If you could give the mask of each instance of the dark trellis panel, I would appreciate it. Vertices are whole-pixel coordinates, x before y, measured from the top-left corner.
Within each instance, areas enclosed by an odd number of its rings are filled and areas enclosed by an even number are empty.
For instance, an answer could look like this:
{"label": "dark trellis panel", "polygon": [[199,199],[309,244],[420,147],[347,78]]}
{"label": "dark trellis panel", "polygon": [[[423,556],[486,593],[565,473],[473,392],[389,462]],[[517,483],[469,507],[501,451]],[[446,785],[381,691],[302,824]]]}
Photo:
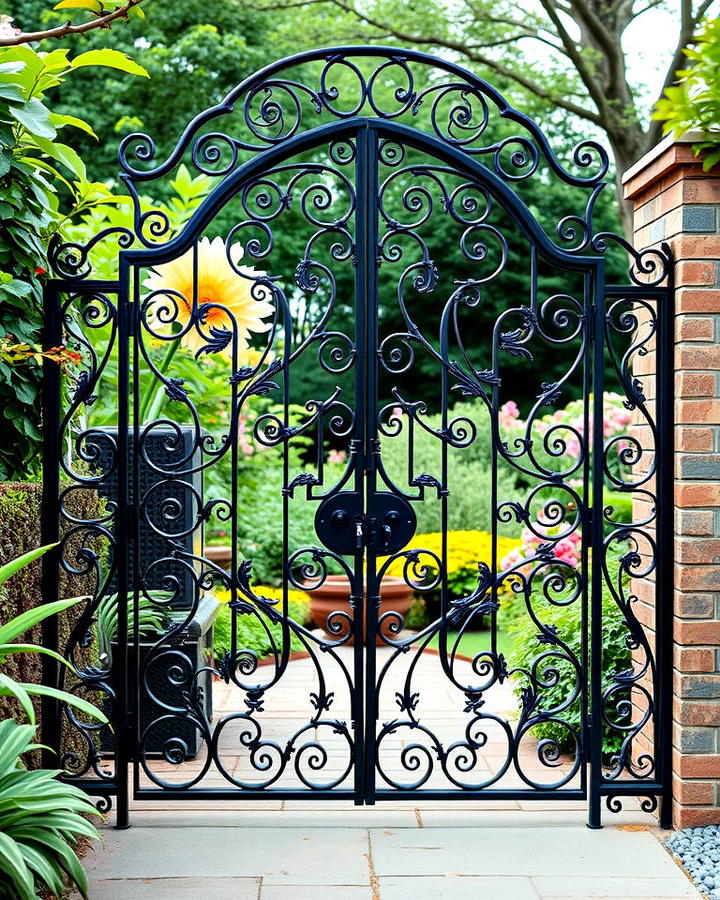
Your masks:
{"label": "dark trellis panel", "polygon": [[[134,227],[106,229],[84,246],[54,242],[46,301],[46,344],[73,342],[86,361],[63,393],[57,370],[46,368],[45,539],[62,541],[45,566],[45,601],[55,599],[58,565],[75,578],[84,600],[68,646],[59,648],[75,668],[46,676],[101,703],[112,717],[113,733],[46,703],[43,740],[60,751],[66,776],[109,803],[116,796],[119,825],[127,824],[130,783],[135,798],[331,797],[364,803],[403,798],[588,798],[590,825],[599,827],[601,798],[613,811],[631,794],[669,821],[671,508],[656,499],[671,496],[672,352],[672,261],[667,247],[638,252],[616,235],[593,232],[593,208],[608,170],[607,153],[589,139],[575,148],[568,167],[557,160],[540,128],[471,72],[422,53],[375,47],[344,47],[305,53],[268,66],[191,122],[168,159],[156,163],[154,142],[144,134],[127,136],[120,147],[121,177],[134,201]],[[235,546],[228,571],[201,556],[202,524],[217,515],[237,534],[239,515],[237,476],[223,497],[205,497],[201,476],[229,459],[233,477],[240,467],[241,415],[252,395],[269,396],[276,404],[248,423],[256,442],[282,457],[278,534],[286,558],[282,600],[265,598]],[[481,428],[490,433],[491,553],[478,561],[478,584],[467,597],[451,599],[447,582],[447,520],[455,499],[449,461],[475,443]],[[199,367],[213,354],[230,359],[226,419],[221,434],[210,434],[181,378],[156,365],[151,347],[175,343],[193,351]],[[183,161],[213,179],[214,188],[178,234],[163,211],[141,207],[142,187],[170,174]],[[206,593],[228,590],[234,629],[231,650],[212,673],[237,691],[237,711],[209,713],[209,664],[198,653],[209,618]],[[333,566],[348,577],[351,610],[332,613],[321,636],[289,617],[287,590],[322,584]],[[510,269],[527,273],[526,297],[508,296],[480,365],[463,343],[463,321]],[[288,677],[291,632],[307,651],[316,681],[282,739],[265,727],[273,697]],[[440,614],[416,636],[404,635],[402,617],[381,607],[381,583],[392,566],[419,593],[440,592]],[[511,671],[497,644],[497,609],[513,594],[537,628],[537,655],[530,669]],[[504,360],[523,358],[536,395],[524,434],[509,443],[500,422]],[[426,716],[416,676],[426,646],[438,641],[437,676],[464,718],[462,728]],[[578,204],[555,223],[538,223],[522,198],[530,178],[559,179],[574,190]],[[208,234],[221,211],[234,221],[212,266],[229,271],[246,307],[203,296]],[[636,430],[624,443],[602,435],[605,359],[610,358]],[[620,611],[633,664],[623,672],[604,671],[601,649],[604,591]],[[497,530],[512,519],[541,540],[535,558],[501,570]],[[294,272],[273,272],[273,256],[290,209],[299,210],[308,232]],[[236,635],[247,616],[282,628],[269,665],[261,668]],[[407,547],[416,530],[416,505],[433,499],[444,539],[441,551]],[[447,634],[489,620],[488,645],[464,671]],[[433,397],[411,396],[394,383],[422,354],[438,372]],[[143,365],[175,405],[153,422],[141,418],[139,372]],[[541,427],[541,417],[562,406],[563,390],[571,383],[582,397],[582,423]],[[300,501],[317,508],[314,546],[292,546],[289,532]],[[563,377],[548,383],[533,367],[533,345],[550,344],[567,363]],[[449,272],[431,232],[440,216],[454,232],[464,268]],[[92,248],[112,238],[118,243],[118,274],[112,281],[93,277]],[[607,286],[603,270],[608,244],[629,255],[629,283]],[[296,372],[311,364],[325,373],[326,396],[295,397]],[[117,417],[111,429],[92,426],[92,408],[99,391],[117,390]],[[511,676],[523,687],[517,719],[493,709],[492,699]],[[63,501],[78,489],[98,494],[97,517],[77,522]],[[142,607],[171,612],[163,635],[143,644]],[[418,433],[437,442],[437,469],[420,472],[412,450]],[[607,487],[633,497],[633,521],[617,521],[603,500]],[[643,627],[633,608],[637,583],[655,595],[654,629]],[[573,649],[552,619],[560,607],[578,617],[583,645]],[[437,331],[424,334],[413,322],[413,306],[422,302],[437,307]],[[291,450],[304,434],[314,434],[317,459],[296,469]],[[407,471],[389,472],[382,449],[407,439]],[[323,448],[329,439],[347,452],[341,476],[329,476]],[[255,329],[252,356],[241,309],[265,308],[266,330]],[[501,472],[519,471],[528,487],[514,498],[500,494]],[[356,315],[351,333],[333,328],[333,309],[350,301]],[[556,560],[554,545],[581,535],[577,564]],[[503,751],[491,771],[478,763],[490,734]],[[652,398],[635,365],[655,349]],[[405,327],[385,333],[382,309],[398,303]],[[510,255],[504,228],[520,230],[527,252]],[[546,273],[562,274],[568,292],[544,294]],[[355,297],[337,298],[335,272],[352,278]],[[604,564],[610,550],[625,547],[616,581]],[[619,735],[619,752],[603,760],[603,735]],[[177,287],[158,287],[157,276],[173,263]],[[531,742],[537,728],[551,725],[564,735]],[[563,681],[563,702],[550,703],[547,693]],[[114,603],[113,635],[100,632]],[[306,405],[299,425],[291,411],[299,399]],[[426,421],[433,408],[442,415],[440,429]],[[57,644],[57,630],[48,622],[45,641]],[[148,560],[149,536],[162,548]],[[473,407],[453,407],[458,395]]]}

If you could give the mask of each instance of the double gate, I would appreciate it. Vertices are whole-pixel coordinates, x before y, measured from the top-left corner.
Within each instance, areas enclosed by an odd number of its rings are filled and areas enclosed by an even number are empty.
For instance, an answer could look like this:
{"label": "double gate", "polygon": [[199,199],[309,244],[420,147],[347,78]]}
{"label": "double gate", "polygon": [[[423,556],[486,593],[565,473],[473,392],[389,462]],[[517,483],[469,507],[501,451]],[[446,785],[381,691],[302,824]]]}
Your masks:
{"label": "double gate", "polygon": [[[44,597],[79,596],[74,614],[47,627],[45,637],[72,665],[45,676],[103,708],[113,728],[46,701],[45,742],[59,749],[65,776],[118,807],[118,824],[127,824],[129,798],[339,798],[368,804],[387,799],[589,799],[590,825],[599,826],[601,800],[616,811],[625,796],[640,796],[646,810],[668,795],[671,512],[656,501],[670,496],[672,264],[667,247],[639,252],[595,224],[608,163],[604,149],[588,139],[559,163],[541,130],[471,72],[417,52],[373,47],[347,47],[301,54],[265,68],[193,121],[163,163],[150,137],[131,134],[120,147],[121,177],[133,201],[133,215],[77,243],[55,242],[46,300],[46,343],[73,345],[83,362],[63,380],[51,365],[46,370],[45,539],[61,541],[45,563]],[[630,268],[628,283],[611,283],[611,247]],[[175,175],[184,202],[150,203]],[[212,537],[228,546],[225,559],[212,548]]]}

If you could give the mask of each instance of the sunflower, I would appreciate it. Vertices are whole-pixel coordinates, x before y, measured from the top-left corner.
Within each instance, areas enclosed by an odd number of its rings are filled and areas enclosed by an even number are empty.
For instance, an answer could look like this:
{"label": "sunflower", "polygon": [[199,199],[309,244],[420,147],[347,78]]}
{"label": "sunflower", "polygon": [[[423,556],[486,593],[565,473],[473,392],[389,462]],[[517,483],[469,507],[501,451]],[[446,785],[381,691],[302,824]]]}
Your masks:
{"label": "sunflower", "polygon": [[[228,259],[224,240],[220,237],[210,240],[205,236],[197,244],[198,263],[195,290],[193,283],[193,248],[174,260],[151,269],[144,281],[145,290],[158,294],[150,306],[147,317],[148,325],[157,333],[168,332],[176,322],[184,331],[192,316],[194,294],[197,298],[195,323],[182,337],[181,344],[198,356],[204,352],[219,352],[231,357],[233,319],[238,332],[238,354],[240,365],[246,364],[253,354],[248,345],[252,335],[270,331],[271,323],[262,321],[274,313],[270,288],[259,281],[266,273],[239,264],[244,252],[240,244],[233,244],[229,250],[233,266]],[[168,323],[170,310],[174,314],[173,323]],[[177,313],[173,307],[173,300],[177,305]]]}

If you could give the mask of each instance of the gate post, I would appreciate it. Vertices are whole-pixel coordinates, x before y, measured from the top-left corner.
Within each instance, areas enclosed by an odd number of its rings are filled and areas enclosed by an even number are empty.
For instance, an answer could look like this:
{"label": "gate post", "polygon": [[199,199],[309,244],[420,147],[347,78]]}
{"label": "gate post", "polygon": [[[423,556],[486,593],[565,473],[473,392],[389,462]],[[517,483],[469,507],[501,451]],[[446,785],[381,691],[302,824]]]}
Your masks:
{"label": "gate post", "polygon": [[[639,248],[669,243],[675,258],[674,364],[675,412],[674,495],[674,557],[672,747],[673,825],[681,827],[720,823],[720,683],[720,166],[703,173],[702,162],[693,155],[691,143],[700,138],[691,134],[680,140],[666,139],[624,174],[624,196],[634,204],[633,245]],[[645,362],[648,372],[655,372],[655,350],[651,350]]]}

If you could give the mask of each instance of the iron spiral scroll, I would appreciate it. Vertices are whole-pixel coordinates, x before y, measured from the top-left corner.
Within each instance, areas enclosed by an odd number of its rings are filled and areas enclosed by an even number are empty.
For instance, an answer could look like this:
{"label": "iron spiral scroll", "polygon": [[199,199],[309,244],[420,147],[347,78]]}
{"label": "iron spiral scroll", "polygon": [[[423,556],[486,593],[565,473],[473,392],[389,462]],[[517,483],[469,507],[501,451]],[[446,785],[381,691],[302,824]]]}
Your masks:
{"label": "iron spiral scroll", "polygon": [[[62,540],[56,562],[84,601],[61,651],[71,664],[62,686],[99,702],[117,727],[112,733],[65,710],[62,730],[50,735],[70,778],[117,804],[119,817],[127,816],[126,769],[133,770],[136,797],[334,797],[368,803],[417,794],[430,798],[589,798],[591,824],[598,825],[601,796],[614,812],[626,796],[644,796],[646,807],[667,795],[668,627],[660,611],[649,629],[638,604],[668,605],[667,518],[656,498],[668,478],[669,386],[662,372],[672,302],[672,260],[667,246],[640,251],[594,225],[595,206],[608,174],[608,156],[600,144],[586,139],[559,161],[542,130],[483,80],[453,63],[394,47],[337,47],[300,54],[260,70],[192,121],[163,159],[150,135],[131,134],[119,145],[120,176],[133,202],[132,223],[99,231],[85,244],[54,239],[47,296],[49,340],[78,347],[84,361],[65,386],[48,384],[47,421],[56,428],[56,472],[46,475],[46,537]],[[282,588],[271,596],[234,540],[230,565],[212,562],[203,549],[202,530],[222,522],[236,536],[243,519],[238,479],[246,446],[280,460],[268,519],[279,509],[276,534],[283,554]],[[459,497],[453,461],[487,446],[490,550],[477,561],[477,584],[462,597],[450,593],[448,517]],[[349,604],[330,613],[321,631],[292,616],[289,592],[319,589],[339,573],[347,578]],[[187,221],[174,224],[166,206],[145,200],[182,166],[207,180],[208,192]],[[190,639],[208,601],[224,592],[232,623],[229,649],[221,658],[204,656]],[[439,598],[437,614],[415,634],[382,601],[383,581],[398,576],[419,597]],[[498,641],[498,620],[512,603],[530,624],[537,647],[531,663],[512,666]],[[293,538],[299,507],[322,508],[342,512],[358,543],[338,545],[319,526],[314,542]],[[501,415],[509,373],[520,364],[534,393],[521,432],[509,434]],[[224,419],[211,422],[187,371],[188,359],[198,370],[223,364]],[[603,439],[602,397],[609,384],[622,395],[633,424],[629,437]],[[568,206],[555,221],[538,221],[529,208],[543,178],[565,183]],[[603,669],[601,633],[610,603],[631,663],[622,672]],[[509,526],[525,530],[536,546],[534,555],[503,566],[498,542]],[[275,703],[294,672],[299,649],[310,685],[284,720]],[[414,545],[415,512],[431,504],[438,514],[439,550]],[[426,702],[429,665],[446,692],[455,717],[435,724]],[[631,261],[626,284],[608,284],[604,273],[610,247]],[[474,315],[504,297],[481,348],[473,331]],[[489,625],[487,646],[466,660],[460,642],[482,622]],[[206,293],[207,259],[226,276],[227,300]],[[242,623],[252,620],[267,638],[264,657],[243,643]],[[98,252],[113,244],[118,255],[115,278],[97,277]],[[549,346],[563,369],[549,381],[537,368],[536,355]],[[98,497],[94,512],[79,518],[69,498],[80,492]],[[581,398],[578,422],[553,420],[570,396]],[[433,395],[419,397],[413,378],[422,368],[433,371]],[[161,415],[142,398],[141,375],[165,401]],[[100,423],[98,401],[116,390],[116,416]],[[575,564],[558,558],[556,547],[568,539],[579,542]],[[606,493],[631,497],[631,515],[621,519]],[[219,684],[235,699],[232,708],[209,709]],[[388,511],[405,517],[401,542],[393,545]],[[151,640],[141,629],[145,614],[165,622]],[[516,690],[518,707],[512,715],[496,701]],[[225,490],[208,491],[217,471],[230,472]],[[400,470],[391,464],[391,447],[408,447]],[[148,561],[143,556],[143,535],[161,549]],[[525,279],[522,293],[506,287],[519,272]],[[421,460],[421,443],[433,448],[434,464]],[[312,371],[313,393],[299,392]],[[97,624],[112,620],[112,637]],[[568,639],[568,621],[582,637]]]}

